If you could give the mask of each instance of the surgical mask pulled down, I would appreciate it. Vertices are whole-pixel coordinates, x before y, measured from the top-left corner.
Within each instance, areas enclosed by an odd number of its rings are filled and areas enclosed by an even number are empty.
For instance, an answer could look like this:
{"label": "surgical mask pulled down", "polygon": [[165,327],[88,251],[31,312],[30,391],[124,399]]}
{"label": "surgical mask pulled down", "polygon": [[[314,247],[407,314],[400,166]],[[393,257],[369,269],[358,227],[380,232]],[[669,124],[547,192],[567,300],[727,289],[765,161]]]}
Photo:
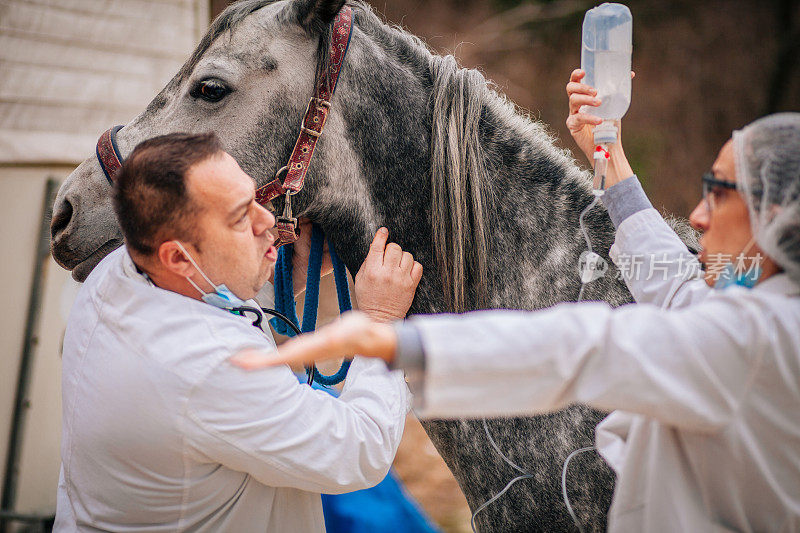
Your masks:
{"label": "surgical mask pulled down", "polygon": [[721,290],[734,285],[750,289],[756,285],[761,277],[762,271],[760,264],[762,258],[759,253],[755,257],[751,257],[753,264],[745,269],[743,262],[747,257],[755,242],[755,237],[753,237],[744,248],[742,252],[737,256],[737,263],[730,262],[725,265],[720,273],[714,286],[714,290]]}
{"label": "surgical mask pulled down", "polygon": [[247,305],[244,301],[235,295],[225,284],[215,285],[202,270],[185,248],[179,241],[174,241],[188,259],[201,275],[214,289],[214,293],[208,293],[202,290],[190,277],[186,276],[187,281],[201,294],[202,301],[218,308],[228,310]]}

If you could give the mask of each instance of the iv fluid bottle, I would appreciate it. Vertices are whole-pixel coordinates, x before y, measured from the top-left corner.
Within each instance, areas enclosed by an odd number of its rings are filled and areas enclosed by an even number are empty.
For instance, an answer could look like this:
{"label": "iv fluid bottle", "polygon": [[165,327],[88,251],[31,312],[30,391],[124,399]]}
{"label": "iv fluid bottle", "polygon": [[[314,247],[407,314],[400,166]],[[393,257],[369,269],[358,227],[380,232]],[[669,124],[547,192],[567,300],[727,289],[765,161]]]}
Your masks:
{"label": "iv fluid bottle", "polygon": [[581,68],[587,73],[583,82],[596,88],[602,103],[599,107],[585,107],[581,110],[606,120],[595,129],[595,145],[616,142],[616,130],[611,121],[621,119],[627,111],[631,100],[632,16],[627,6],[615,3],[605,3],[588,11],[585,15],[582,32]]}

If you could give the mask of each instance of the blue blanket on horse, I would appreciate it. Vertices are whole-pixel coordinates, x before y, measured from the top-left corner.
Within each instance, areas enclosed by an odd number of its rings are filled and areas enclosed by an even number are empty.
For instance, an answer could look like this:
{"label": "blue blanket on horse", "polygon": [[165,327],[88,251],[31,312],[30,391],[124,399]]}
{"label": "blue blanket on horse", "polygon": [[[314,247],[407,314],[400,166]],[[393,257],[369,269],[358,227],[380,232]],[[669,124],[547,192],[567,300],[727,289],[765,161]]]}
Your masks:
{"label": "blue blanket on horse", "polygon": [[[343,494],[333,495],[322,494],[322,500],[324,516],[327,533],[395,533],[399,531],[407,533],[435,533],[439,531],[409,494],[404,489],[401,482],[392,470],[379,484],[371,488]],[[338,391],[314,383],[313,387],[338,397]],[[305,382],[305,376],[297,376],[301,382]]]}
{"label": "blue blanket on horse", "polygon": [[434,533],[439,531],[406,492],[392,470],[381,483],[372,488],[339,495],[322,495],[323,510],[327,533],[395,533],[399,531],[411,533]]}

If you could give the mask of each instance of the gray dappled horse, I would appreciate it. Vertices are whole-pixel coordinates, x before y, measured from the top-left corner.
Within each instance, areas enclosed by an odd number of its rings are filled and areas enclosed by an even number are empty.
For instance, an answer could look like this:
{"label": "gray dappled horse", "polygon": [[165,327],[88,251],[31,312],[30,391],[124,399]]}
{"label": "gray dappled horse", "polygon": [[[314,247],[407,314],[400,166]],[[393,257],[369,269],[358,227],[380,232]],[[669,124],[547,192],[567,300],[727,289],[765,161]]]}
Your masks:
{"label": "gray dappled horse", "polygon": [[[366,254],[371,237],[381,224],[390,228],[393,239],[423,263],[425,273],[410,312],[430,313],[491,308],[537,309],[578,297],[577,261],[586,244],[578,228],[578,214],[591,200],[590,181],[566,151],[557,149],[543,126],[520,114],[513,105],[488,88],[485,79],[475,70],[459,69],[453,58],[433,55],[420,40],[398,28],[385,25],[363,4],[353,1],[354,29],[325,131],[319,142],[303,191],[295,198],[294,209],[321,225],[351,272],[355,273]],[[288,158],[299,131],[299,123],[313,90],[318,64],[324,68],[331,21],[344,0],[245,0],[228,8],[217,18],[189,60],[147,108],[116,136],[123,157],[144,139],[173,131],[217,131],[227,150],[260,185],[271,179]],[[510,459],[536,476],[522,481],[478,515],[477,524],[483,531],[574,530],[561,498],[560,477],[562,464],[570,452],[593,443],[594,427],[605,415],[581,405],[550,415],[488,421],[493,438]],[[92,155],[65,180],[56,201],[52,229],[54,258],[82,281],[99,261],[123,241],[111,207],[110,186]],[[498,492],[517,474],[490,446],[481,421],[424,421],[424,427],[457,479],[473,510]],[[575,457],[571,465],[567,491],[585,529],[604,529],[613,488],[613,474],[595,453]],[[608,275],[587,285],[585,297],[618,306],[632,299],[612,267]],[[586,217],[594,247],[605,255],[615,234],[604,208],[596,207]]]}

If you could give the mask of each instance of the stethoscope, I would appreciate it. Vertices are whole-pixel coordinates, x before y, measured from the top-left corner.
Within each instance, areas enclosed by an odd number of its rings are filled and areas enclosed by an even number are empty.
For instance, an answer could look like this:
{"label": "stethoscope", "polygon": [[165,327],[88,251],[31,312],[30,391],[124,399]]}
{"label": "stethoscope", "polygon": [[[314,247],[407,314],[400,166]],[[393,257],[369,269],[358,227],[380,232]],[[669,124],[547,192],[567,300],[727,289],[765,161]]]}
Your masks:
{"label": "stethoscope", "polygon": [[[263,307],[258,308],[249,306],[241,306],[230,309],[230,311],[241,316],[248,316],[244,313],[251,313],[255,315],[255,319],[252,321],[252,325],[258,328],[266,334],[262,325],[264,317],[264,313],[274,316],[280,320],[293,330],[296,335],[300,335],[301,331],[299,327],[286,316],[276,310]],[[307,379],[307,384],[312,385],[317,368],[313,365],[310,367],[306,367]]]}

